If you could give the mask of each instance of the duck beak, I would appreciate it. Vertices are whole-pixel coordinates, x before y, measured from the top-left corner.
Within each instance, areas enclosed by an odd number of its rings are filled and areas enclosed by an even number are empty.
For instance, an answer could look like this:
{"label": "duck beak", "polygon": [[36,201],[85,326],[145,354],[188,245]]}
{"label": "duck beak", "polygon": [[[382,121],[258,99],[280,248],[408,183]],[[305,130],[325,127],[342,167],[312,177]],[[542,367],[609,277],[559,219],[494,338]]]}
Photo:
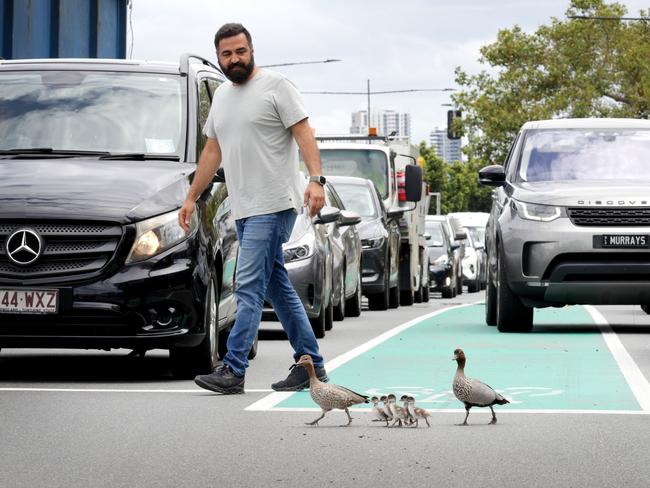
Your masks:
{"label": "duck beak", "polygon": [[458,357],[457,359],[457,356],[455,356],[450,360],[455,361],[457,361]]}

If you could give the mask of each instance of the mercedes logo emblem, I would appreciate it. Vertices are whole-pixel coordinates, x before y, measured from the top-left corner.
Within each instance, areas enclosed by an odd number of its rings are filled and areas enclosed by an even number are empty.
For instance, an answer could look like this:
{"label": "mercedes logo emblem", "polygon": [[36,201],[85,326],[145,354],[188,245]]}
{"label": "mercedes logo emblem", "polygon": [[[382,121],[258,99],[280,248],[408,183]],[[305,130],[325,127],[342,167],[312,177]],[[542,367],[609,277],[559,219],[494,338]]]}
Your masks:
{"label": "mercedes logo emblem", "polygon": [[34,231],[29,229],[19,229],[11,234],[7,240],[5,246],[7,255],[12,263],[23,266],[29,265],[35,262],[41,254],[43,245],[41,237]]}

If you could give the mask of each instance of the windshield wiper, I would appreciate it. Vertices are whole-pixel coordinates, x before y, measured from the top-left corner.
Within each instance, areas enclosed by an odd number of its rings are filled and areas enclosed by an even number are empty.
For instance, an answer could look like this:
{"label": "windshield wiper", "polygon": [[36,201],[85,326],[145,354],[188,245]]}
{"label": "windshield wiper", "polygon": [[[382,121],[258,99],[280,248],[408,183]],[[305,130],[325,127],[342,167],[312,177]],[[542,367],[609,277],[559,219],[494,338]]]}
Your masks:
{"label": "windshield wiper", "polygon": [[99,157],[99,159],[104,160],[136,160],[138,161],[153,160],[180,161],[179,155],[167,154],[141,153],[109,153]]}
{"label": "windshield wiper", "polygon": [[100,156],[110,154],[106,151],[94,151],[78,150],[56,149],[49,147],[43,147],[39,148],[35,147],[36,148],[17,148],[2,150],[0,150],[0,155],[18,156],[21,155],[39,155],[68,156]]}

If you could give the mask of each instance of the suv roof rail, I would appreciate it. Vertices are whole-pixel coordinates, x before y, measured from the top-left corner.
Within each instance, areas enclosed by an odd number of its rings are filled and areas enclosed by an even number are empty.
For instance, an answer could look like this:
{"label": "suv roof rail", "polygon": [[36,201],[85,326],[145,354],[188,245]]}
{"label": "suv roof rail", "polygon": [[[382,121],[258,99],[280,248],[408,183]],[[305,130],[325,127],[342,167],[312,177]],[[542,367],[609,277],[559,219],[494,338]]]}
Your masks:
{"label": "suv roof rail", "polygon": [[180,55],[179,67],[179,71],[181,75],[188,75],[190,60],[193,59],[199,60],[203,65],[209,66],[220,71],[222,71],[211,62],[203,57],[199,55],[190,53],[184,53]]}
{"label": "suv roof rail", "polygon": [[361,141],[376,142],[380,142],[384,143],[388,142],[388,138],[384,136],[358,135],[351,135],[347,136],[317,136],[315,137],[317,141],[326,142],[346,142],[344,141],[353,142]]}

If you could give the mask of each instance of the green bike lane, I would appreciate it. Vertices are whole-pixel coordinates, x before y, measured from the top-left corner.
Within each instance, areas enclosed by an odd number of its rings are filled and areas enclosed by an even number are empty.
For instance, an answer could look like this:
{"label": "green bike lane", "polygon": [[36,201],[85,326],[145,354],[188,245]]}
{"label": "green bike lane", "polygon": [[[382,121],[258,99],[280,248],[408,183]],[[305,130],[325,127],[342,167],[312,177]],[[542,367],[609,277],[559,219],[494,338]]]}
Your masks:
{"label": "green bike lane", "polygon": [[[498,411],[592,413],[650,413],[650,387],[613,333],[595,311],[581,306],[536,310],[534,332],[523,334],[504,334],[484,323],[484,306],[480,304],[455,307],[436,312],[404,324],[327,363],[330,381],[371,396],[393,393],[398,397],[408,393],[416,398],[417,405],[435,411],[462,411],[464,406],[453,397],[451,386],[456,367],[452,359],[454,349],[461,347],[467,355],[466,375],[490,384],[512,402]],[[307,391],[296,393],[274,393],[250,406],[247,410],[271,410],[292,411],[319,410]],[[368,410],[368,405],[353,407],[360,410]]]}

